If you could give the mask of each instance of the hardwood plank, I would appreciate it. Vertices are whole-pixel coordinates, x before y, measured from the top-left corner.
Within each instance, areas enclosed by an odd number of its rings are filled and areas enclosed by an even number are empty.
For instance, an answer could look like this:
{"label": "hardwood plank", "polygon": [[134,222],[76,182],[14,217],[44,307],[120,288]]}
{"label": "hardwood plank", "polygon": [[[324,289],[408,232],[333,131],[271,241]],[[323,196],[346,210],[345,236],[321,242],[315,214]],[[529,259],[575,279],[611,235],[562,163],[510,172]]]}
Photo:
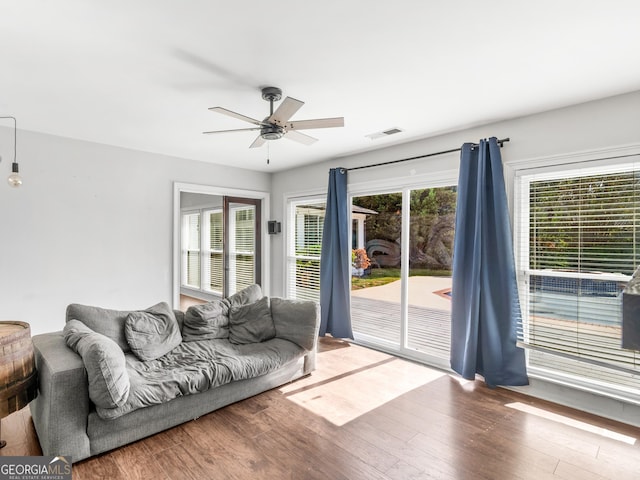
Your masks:
{"label": "hardwood plank", "polygon": [[428,452],[383,431],[379,430],[365,422],[345,425],[343,428],[386,451],[398,458],[405,463],[419,470],[441,478],[459,478],[483,478],[474,475],[473,470],[458,462],[454,462],[454,452],[447,452],[447,456],[437,455],[432,452]]}
{"label": "hardwood plank", "polygon": [[188,432],[199,447],[197,451],[207,464],[207,469],[221,478],[224,471],[224,478],[282,478],[286,476],[287,470],[275,462],[259,448],[258,442],[254,436],[245,436],[244,431],[247,426],[240,428],[223,415],[207,415],[189,424]]}
{"label": "hardwood plank", "polygon": [[318,435],[333,443],[337,446],[349,452],[362,461],[382,472],[386,470],[398,462],[398,458],[374,444],[362,439],[343,428],[339,428],[321,417],[309,414],[307,410],[295,404],[291,404],[281,401],[275,401],[264,414],[272,417],[278,424],[280,428],[286,430],[298,428],[299,425],[304,425],[310,429],[314,435]]}
{"label": "hardwood plank", "polygon": [[154,479],[155,480],[169,480],[170,478],[152,456],[150,450],[144,441],[139,441],[134,443],[112,451],[107,456],[113,460],[122,472],[124,472],[129,479],[134,480]]}
{"label": "hardwood plank", "polygon": [[200,480],[206,478],[210,478],[206,468],[203,468],[202,459],[199,455],[195,454],[197,447],[178,444],[153,455],[153,459],[163,470],[169,478],[177,480],[181,479],[188,480]]}
{"label": "hardwood plank", "polygon": [[390,479],[397,480],[417,480],[427,478],[426,472],[406,463],[407,462],[402,461],[398,461],[385,472]]}
{"label": "hardwood plank", "polygon": [[323,459],[319,460],[316,453],[317,449],[307,439],[301,438],[299,434],[288,431],[286,432],[271,432],[258,437],[258,447],[266,454],[271,454],[288,470],[287,477],[291,478],[347,480],[346,476],[336,469],[331,452],[323,452]]}
{"label": "hardwood plank", "polygon": [[28,454],[27,433],[23,412],[29,409],[24,409],[14,412],[0,420],[1,424],[1,439],[7,442],[5,447],[0,450],[0,456],[23,456]]}
{"label": "hardwood plank", "polygon": [[[614,479],[615,477],[603,477],[579,466],[570,464],[563,461],[561,461],[558,466],[555,472],[556,477],[559,478],[569,480],[599,480]],[[616,477],[618,478],[632,478],[634,477]]]}
{"label": "hardwood plank", "polygon": [[126,480],[128,477],[126,473],[120,469],[110,456],[101,455],[75,464],[73,466],[72,471],[73,476],[95,480]]}
{"label": "hardwood plank", "polygon": [[186,432],[185,427],[189,422],[175,427],[169,430],[164,431],[149,437],[143,440],[145,447],[149,452],[150,455],[154,456],[166,450],[168,450],[185,442],[191,442],[192,440]]}

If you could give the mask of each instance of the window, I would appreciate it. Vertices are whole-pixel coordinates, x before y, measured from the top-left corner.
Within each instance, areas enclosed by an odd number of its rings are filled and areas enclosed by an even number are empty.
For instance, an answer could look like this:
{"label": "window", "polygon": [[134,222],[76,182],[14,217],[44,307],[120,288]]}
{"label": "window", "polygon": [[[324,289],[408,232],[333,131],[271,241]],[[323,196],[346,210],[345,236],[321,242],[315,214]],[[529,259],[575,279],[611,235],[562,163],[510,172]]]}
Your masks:
{"label": "window", "polygon": [[231,207],[229,218],[230,243],[229,254],[230,294],[237,292],[254,283],[255,257],[255,206],[251,205],[237,205]]}
{"label": "window", "polygon": [[287,285],[286,290],[288,298],[319,301],[320,289],[320,258],[323,228],[325,213],[325,200],[316,199],[301,201],[292,201],[289,205],[290,224],[287,261]]}
{"label": "window", "polygon": [[621,348],[621,292],[640,262],[640,169],[638,163],[568,170],[563,172],[525,172],[516,176],[516,223],[520,225],[515,232],[520,293],[522,298],[523,318],[519,334],[519,341],[528,348],[528,362],[530,373],[629,399],[640,401],[640,352]]}
{"label": "window", "polygon": [[222,295],[223,285],[223,219],[222,210],[217,209],[213,210],[203,210],[196,212],[183,213],[183,253],[182,286],[210,293]]}
{"label": "window", "polygon": [[183,245],[182,256],[182,274],[183,272],[182,285],[195,288],[200,288],[200,212],[194,213],[187,213],[183,215],[182,230]]}
{"label": "window", "polygon": [[223,244],[224,240],[223,227],[223,212],[219,210],[210,210],[203,212],[203,216],[206,220],[203,225],[204,233],[203,266],[205,282],[202,288],[206,291],[219,294],[221,295],[223,290]]}

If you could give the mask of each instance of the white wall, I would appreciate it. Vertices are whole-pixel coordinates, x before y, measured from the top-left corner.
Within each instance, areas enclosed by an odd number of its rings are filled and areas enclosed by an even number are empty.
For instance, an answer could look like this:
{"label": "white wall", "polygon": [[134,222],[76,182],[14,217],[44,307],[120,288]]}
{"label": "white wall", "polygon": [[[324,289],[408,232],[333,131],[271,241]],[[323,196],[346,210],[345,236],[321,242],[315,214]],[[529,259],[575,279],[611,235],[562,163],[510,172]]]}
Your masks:
{"label": "white wall", "polygon": [[66,306],[73,302],[119,309],[145,308],[160,301],[172,302],[173,181],[266,191],[270,191],[270,175],[177,158],[18,130],[18,160],[25,185],[18,189],[11,189],[4,180],[9,173],[12,156],[13,134],[11,129],[0,129],[0,181],[0,319],[12,319],[30,322],[33,334],[62,329]]}
{"label": "white wall", "polygon": [[[272,269],[271,286],[274,295],[284,295],[285,236],[286,226],[285,195],[325,192],[327,187],[328,169],[334,167],[351,167],[383,162],[457,148],[465,142],[476,142],[480,139],[493,136],[512,139],[501,151],[509,188],[513,173],[511,165],[539,158],[628,146],[636,146],[631,150],[640,151],[640,91],[628,94],[515,119],[471,128],[397,146],[337,159],[307,167],[274,174],[272,185],[272,218],[283,221],[283,234],[274,236],[272,243]],[[640,426],[640,407],[619,401],[532,378],[532,384],[519,390],[531,395],[568,405],[631,424]],[[410,183],[419,178],[428,179],[458,168],[459,154],[446,155],[388,166],[349,172],[349,190],[354,191],[361,190],[368,185],[379,187],[403,179]]]}
{"label": "white wall", "polygon": [[180,192],[180,208],[185,211],[203,209],[223,208],[223,195],[212,195],[195,193],[185,192]]}

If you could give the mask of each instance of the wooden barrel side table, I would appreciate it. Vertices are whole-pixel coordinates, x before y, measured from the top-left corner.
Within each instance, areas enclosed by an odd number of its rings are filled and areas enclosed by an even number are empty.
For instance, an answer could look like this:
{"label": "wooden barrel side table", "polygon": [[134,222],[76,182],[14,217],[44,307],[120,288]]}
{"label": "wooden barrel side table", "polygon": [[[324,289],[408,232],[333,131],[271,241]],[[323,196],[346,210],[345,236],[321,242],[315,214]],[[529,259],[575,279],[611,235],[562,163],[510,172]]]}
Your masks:
{"label": "wooden barrel side table", "polygon": [[[37,394],[37,373],[35,367],[34,355],[29,323],[14,321],[0,321],[0,419],[26,406]],[[0,449],[6,445],[6,441],[0,440]],[[1,422],[0,424],[0,437],[1,439]]]}

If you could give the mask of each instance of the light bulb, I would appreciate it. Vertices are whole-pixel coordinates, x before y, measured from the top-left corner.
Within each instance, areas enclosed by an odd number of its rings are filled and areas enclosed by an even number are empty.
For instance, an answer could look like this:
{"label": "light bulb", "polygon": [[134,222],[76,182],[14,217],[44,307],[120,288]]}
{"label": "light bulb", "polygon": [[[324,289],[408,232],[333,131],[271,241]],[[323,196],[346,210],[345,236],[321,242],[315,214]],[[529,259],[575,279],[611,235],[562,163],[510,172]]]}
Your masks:
{"label": "light bulb", "polygon": [[10,186],[17,188],[18,187],[22,185],[22,179],[20,175],[19,174],[18,163],[14,162],[13,161],[12,168],[12,172],[9,176],[7,180]]}

